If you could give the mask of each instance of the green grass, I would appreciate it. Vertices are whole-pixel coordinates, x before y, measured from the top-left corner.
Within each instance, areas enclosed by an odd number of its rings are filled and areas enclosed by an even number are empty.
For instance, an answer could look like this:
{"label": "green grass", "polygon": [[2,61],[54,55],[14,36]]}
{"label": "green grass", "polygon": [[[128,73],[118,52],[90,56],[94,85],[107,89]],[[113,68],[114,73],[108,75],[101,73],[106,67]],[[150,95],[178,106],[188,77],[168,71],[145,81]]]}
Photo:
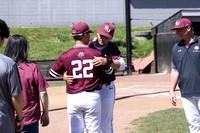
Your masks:
{"label": "green grass", "polygon": [[53,87],[66,86],[66,83],[63,81],[50,81],[48,82],[49,86],[49,87]]}
{"label": "green grass", "polygon": [[[10,28],[11,34],[11,35],[15,34],[19,34],[25,36],[29,42],[30,47],[28,60],[42,60],[57,59],[61,53],[62,53],[68,50],[73,47],[75,42],[73,38],[70,36],[71,28],[72,27],[67,27],[63,28]],[[146,41],[139,41],[134,38],[133,33],[135,31],[150,31],[152,27],[132,27],[131,32],[132,30],[132,45],[134,45],[134,49],[132,49],[132,57],[135,58],[145,57],[149,55],[153,49],[153,39]],[[123,56],[126,56],[126,31],[125,26],[115,26],[115,33],[114,37],[112,41],[117,44]],[[92,26],[94,27],[90,27],[90,29],[95,31],[95,33],[90,35],[92,40],[95,37],[98,30],[99,26]],[[0,53],[3,53],[4,50],[7,42],[6,40],[5,43],[0,50]]]}
{"label": "green grass", "polygon": [[133,126],[129,128],[126,128],[126,130],[132,130],[128,133],[189,133],[188,123],[187,122],[184,113],[184,109],[174,108],[173,109],[169,109],[152,113],[149,113],[146,117],[142,117],[138,119],[132,121],[131,125]]}
{"label": "green grass", "polygon": [[25,36],[29,42],[30,47],[29,54],[29,59],[34,60],[57,59],[60,54],[67,50],[71,48],[73,43],[74,43],[73,39],[69,36],[70,34],[70,28],[22,28],[12,28],[11,31],[11,35],[15,34],[19,34]]}

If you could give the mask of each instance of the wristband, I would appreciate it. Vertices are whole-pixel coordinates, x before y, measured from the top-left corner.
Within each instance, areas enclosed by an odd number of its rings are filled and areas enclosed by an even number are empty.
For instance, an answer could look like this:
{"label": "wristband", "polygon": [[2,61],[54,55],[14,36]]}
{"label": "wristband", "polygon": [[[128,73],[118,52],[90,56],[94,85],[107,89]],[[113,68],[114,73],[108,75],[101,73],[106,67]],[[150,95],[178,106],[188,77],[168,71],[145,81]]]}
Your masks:
{"label": "wristband", "polygon": [[176,91],[169,91],[169,93],[174,93]]}
{"label": "wristband", "polygon": [[18,119],[18,117],[16,117],[16,121],[19,122],[23,121],[24,117],[21,118],[23,119]]}
{"label": "wristband", "polygon": [[113,63],[113,62],[112,58],[106,58],[107,60],[106,66],[107,64],[108,66]]}

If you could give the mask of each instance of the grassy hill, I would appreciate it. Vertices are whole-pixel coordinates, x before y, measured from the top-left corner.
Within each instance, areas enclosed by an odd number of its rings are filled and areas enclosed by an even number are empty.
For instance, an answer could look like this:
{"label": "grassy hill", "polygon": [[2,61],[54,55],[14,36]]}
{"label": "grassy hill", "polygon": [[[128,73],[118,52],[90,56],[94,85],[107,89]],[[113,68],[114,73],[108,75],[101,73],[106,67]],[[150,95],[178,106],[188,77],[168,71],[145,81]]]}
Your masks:
{"label": "grassy hill", "polygon": [[[10,28],[11,34],[11,35],[15,34],[19,34],[25,36],[29,42],[30,49],[29,51],[29,55],[28,59],[31,60],[42,60],[57,59],[61,53],[62,53],[73,47],[74,43],[73,39],[70,35],[71,31],[71,27],[66,27],[64,28]],[[153,49],[153,39],[146,41],[139,41],[134,38],[133,33],[135,31],[150,31],[152,27],[132,27],[132,45],[134,46],[132,50],[132,58],[136,58],[148,56]],[[114,37],[112,41],[117,44],[123,56],[126,56],[126,31],[125,26],[115,26],[115,33]],[[95,33],[90,35],[92,40],[96,35],[97,31],[99,27],[95,26],[96,27],[90,27],[90,29],[95,31]],[[4,45],[0,50],[0,53],[3,53],[4,50],[7,42],[7,39]]]}

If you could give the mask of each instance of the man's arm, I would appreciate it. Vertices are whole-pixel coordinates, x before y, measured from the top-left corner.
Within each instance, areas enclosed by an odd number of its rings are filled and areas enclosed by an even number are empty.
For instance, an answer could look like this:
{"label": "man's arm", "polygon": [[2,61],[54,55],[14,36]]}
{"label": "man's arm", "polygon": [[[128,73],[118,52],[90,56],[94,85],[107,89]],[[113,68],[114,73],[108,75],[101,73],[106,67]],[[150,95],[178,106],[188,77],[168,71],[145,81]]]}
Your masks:
{"label": "man's arm", "polygon": [[172,104],[172,105],[176,106],[176,101],[177,101],[175,93],[175,90],[177,85],[179,73],[178,73],[177,69],[172,69],[171,72],[171,78],[170,89],[170,93],[169,91],[170,95],[170,101]]}
{"label": "man's arm", "polygon": [[116,60],[118,59],[114,60],[108,58],[100,57],[94,57],[93,62],[93,63],[95,66],[99,66],[109,64],[109,67],[110,65],[113,69],[118,70],[124,70],[125,68],[125,63],[122,57],[118,60]]}
{"label": "man's arm", "polygon": [[17,132],[18,130],[18,132],[22,130],[24,125],[23,120],[23,111],[22,113],[23,107],[23,102],[22,95],[20,94],[16,96],[12,96],[11,100],[12,98],[12,103],[15,110],[17,114],[17,119],[15,121],[16,125],[15,126]]}
{"label": "man's arm", "polygon": [[123,58],[122,57],[118,60],[114,60],[112,61],[114,62],[109,65],[116,70],[125,70],[125,63]]}
{"label": "man's arm", "polygon": [[46,90],[45,90],[41,92],[40,93],[40,98],[43,110],[41,117],[41,118],[40,122],[43,127],[48,125],[49,123],[49,119],[48,110],[49,106],[48,108],[49,104],[48,95]]}

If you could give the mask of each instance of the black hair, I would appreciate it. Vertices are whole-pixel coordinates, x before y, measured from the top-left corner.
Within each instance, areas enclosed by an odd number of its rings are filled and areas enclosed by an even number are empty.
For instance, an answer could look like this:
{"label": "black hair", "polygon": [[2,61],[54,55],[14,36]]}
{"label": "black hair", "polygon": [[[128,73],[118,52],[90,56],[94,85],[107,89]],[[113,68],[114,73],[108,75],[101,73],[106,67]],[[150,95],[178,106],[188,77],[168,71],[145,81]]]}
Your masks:
{"label": "black hair", "polygon": [[8,27],[4,20],[0,19],[0,36],[2,40],[4,37],[7,38],[9,37],[10,32]]}
{"label": "black hair", "polygon": [[21,62],[26,62],[24,63],[28,62],[27,60],[28,56],[29,46],[28,42],[24,36],[18,35],[14,35],[10,37],[7,44],[5,49],[4,51],[4,55],[5,55],[11,58],[18,64]]}

